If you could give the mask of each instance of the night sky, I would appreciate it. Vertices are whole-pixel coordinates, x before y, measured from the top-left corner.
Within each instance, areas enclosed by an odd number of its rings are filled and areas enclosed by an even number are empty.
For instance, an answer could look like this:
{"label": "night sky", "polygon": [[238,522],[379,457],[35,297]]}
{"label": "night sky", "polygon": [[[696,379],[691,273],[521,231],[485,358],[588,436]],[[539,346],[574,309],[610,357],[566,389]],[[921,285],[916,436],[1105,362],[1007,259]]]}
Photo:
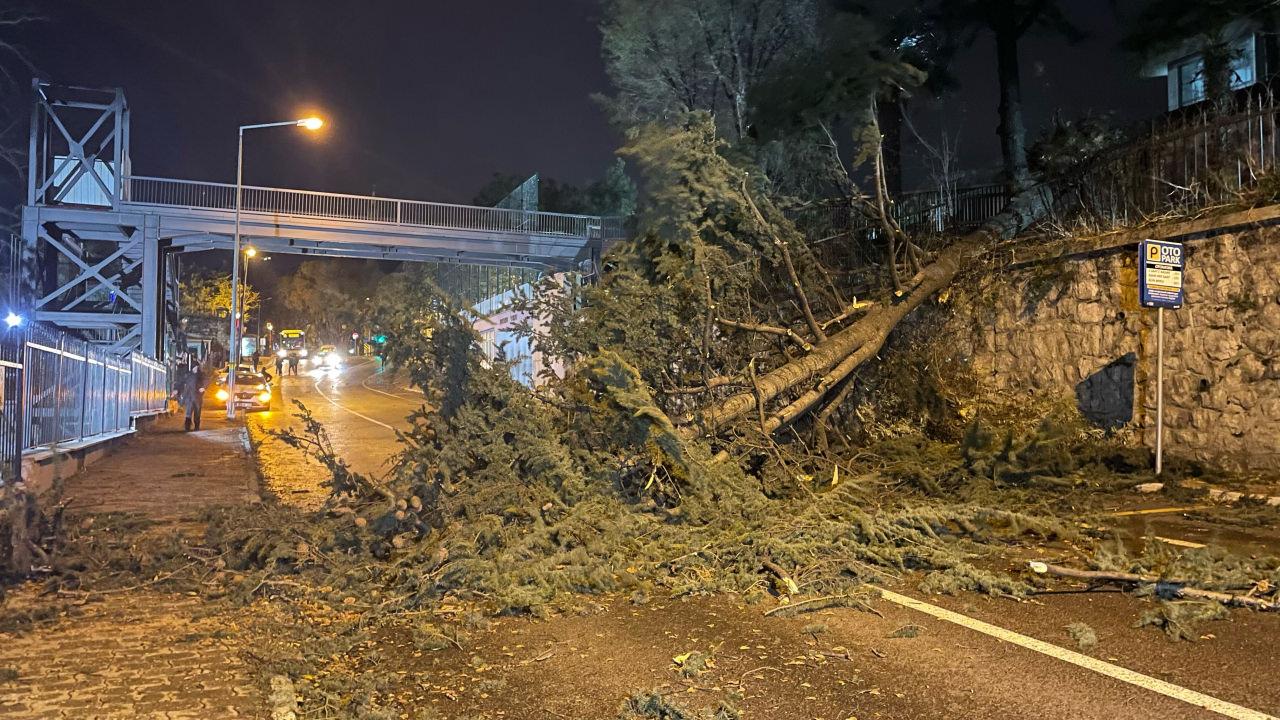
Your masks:
{"label": "night sky", "polygon": [[[35,5],[49,20],[24,30],[19,37],[42,76],[59,82],[124,87],[133,111],[132,155],[135,174],[233,181],[237,125],[293,118],[314,110],[330,122],[319,138],[291,128],[258,131],[246,139],[246,183],[465,203],[493,172],[539,173],[568,182],[585,182],[601,174],[619,141],[590,95],[609,90],[600,57],[598,0],[474,0],[470,2],[364,0],[150,2],[111,0],[42,0]],[[1069,15],[1091,36],[1077,45],[1035,36],[1023,46],[1024,82],[1031,136],[1060,107],[1070,116],[1087,111],[1112,112],[1125,123],[1163,112],[1163,79],[1136,78],[1135,65],[1115,48],[1119,33],[1110,0],[1066,0]],[[995,109],[997,102],[993,46],[984,38],[953,63],[959,86],[941,102],[916,102],[918,130],[933,141],[943,127],[962,141],[962,162],[969,168],[993,168],[998,162]]]}

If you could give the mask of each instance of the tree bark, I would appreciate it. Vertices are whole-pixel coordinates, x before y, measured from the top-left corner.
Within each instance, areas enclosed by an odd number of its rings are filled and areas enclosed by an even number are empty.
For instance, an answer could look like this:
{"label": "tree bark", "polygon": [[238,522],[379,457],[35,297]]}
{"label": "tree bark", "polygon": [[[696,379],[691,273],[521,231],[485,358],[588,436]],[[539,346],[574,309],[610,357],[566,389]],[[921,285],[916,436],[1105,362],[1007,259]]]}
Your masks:
{"label": "tree bark", "polygon": [[1022,115],[1022,102],[1018,48],[1019,32],[1013,17],[1005,23],[995,28],[998,76],[1000,93],[998,134],[1000,139],[1006,182],[1012,194],[1027,188],[1030,181],[1026,152],[1025,126]]}
{"label": "tree bark", "polygon": [[1034,188],[1015,196],[1006,209],[978,230],[958,240],[939,253],[934,261],[923,269],[918,282],[896,303],[875,306],[861,319],[815,345],[813,351],[758,377],[757,388],[732,395],[700,412],[697,424],[687,425],[681,431],[685,437],[691,438],[738,420],[756,409],[758,403],[769,403],[785,393],[816,379],[817,383],[783,408],[766,419],[765,431],[773,432],[799,417],[819,403],[833,387],[865,361],[876,355],[899,322],[938,291],[948,286],[990,240],[1011,237],[1045,214],[1051,196],[1046,188]]}
{"label": "tree bark", "polygon": [[886,90],[886,98],[876,106],[880,115],[879,122],[882,132],[883,171],[885,187],[891,196],[897,196],[903,192],[902,171],[902,147],[904,116],[904,108],[902,104],[901,92],[897,87]]}

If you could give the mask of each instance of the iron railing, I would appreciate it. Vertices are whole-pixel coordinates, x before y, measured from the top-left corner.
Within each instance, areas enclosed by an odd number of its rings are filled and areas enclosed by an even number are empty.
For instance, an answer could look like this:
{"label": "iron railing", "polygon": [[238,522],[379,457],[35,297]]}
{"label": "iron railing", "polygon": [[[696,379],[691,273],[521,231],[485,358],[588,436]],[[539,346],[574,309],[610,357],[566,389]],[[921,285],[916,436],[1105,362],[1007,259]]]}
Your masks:
{"label": "iron railing", "polygon": [[1276,172],[1280,145],[1276,116],[1280,108],[1272,104],[1258,104],[1246,111],[1226,116],[1198,116],[1176,127],[1160,129],[1150,135],[1101,153],[1076,171],[1047,183],[1054,193],[1052,221],[1064,228],[1083,225],[1125,226],[1173,214],[1183,214],[1206,207],[1240,202],[1256,187],[1262,178]]}
{"label": "iron railing", "polygon": [[134,418],[166,412],[170,390],[167,368],[137,353],[121,357],[95,345],[42,325],[30,324],[0,331],[0,368],[3,372],[4,393],[0,423],[0,447],[6,469],[0,480],[18,476],[22,451],[94,440],[130,430]]}
{"label": "iron railing", "polygon": [[[593,231],[621,232],[621,219],[595,216],[529,211],[289,189],[243,186],[241,198],[242,212],[350,220],[429,228],[590,238]],[[124,179],[124,202],[129,204],[194,209],[235,210],[235,185],[141,176],[131,176]]]}
{"label": "iron railing", "polygon": [[[942,233],[953,230],[967,230],[976,228],[1005,208],[1008,200],[1005,188],[998,183],[964,187],[953,185],[947,188],[904,193],[896,196],[889,212],[905,232]],[[851,231],[867,230],[874,235],[881,231],[878,221],[845,204],[812,206],[796,214],[797,219],[806,215],[811,217],[815,212],[829,216],[830,226]]]}
{"label": "iron railing", "polygon": [[[1053,192],[1048,221],[1063,231],[1085,228],[1126,226],[1172,214],[1182,214],[1209,206],[1240,201],[1280,164],[1279,106],[1259,100],[1251,108],[1229,116],[1199,115],[1157,128],[1142,137],[1114,146],[1078,164],[1075,169],[1048,179],[1041,186]],[[937,234],[973,230],[1003,210],[1009,201],[1005,188],[997,183],[900,194],[891,211],[905,232]],[[809,207],[797,214],[798,221],[830,222],[827,228],[874,237],[881,231],[876,221],[843,205]]]}

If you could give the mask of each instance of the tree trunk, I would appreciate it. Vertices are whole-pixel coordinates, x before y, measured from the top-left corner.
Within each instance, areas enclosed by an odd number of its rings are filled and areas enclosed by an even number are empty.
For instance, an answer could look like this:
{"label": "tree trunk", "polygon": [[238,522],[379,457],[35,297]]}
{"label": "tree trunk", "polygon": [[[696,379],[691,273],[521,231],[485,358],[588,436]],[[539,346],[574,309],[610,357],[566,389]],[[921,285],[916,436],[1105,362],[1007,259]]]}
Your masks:
{"label": "tree trunk", "polygon": [[876,356],[895,327],[913,310],[950,283],[991,240],[1012,237],[1044,214],[1050,202],[1049,190],[1038,186],[1015,196],[1006,210],[990,220],[980,229],[958,240],[940,252],[933,262],[922,270],[918,283],[896,303],[874,307],[863,318],[814,346],[813,351],[760,376],[755,388],[728,397],[700,412],[697,425],[687,426],[681,431],[687,439],[710,432],[739,419],[764,404],[811,381],[817,382],[789,404],[768,416],[764,423],[765,430],[772,433],[815,407],[827,393],[865,361]]}
{"label": "tree trunk", "polygon": [[1022,115],[1022,104],[1019,59],[1018,54],[1018,32],[1011,19],[1004,26],[995,28],[999,88],[1000,92],[998,135],[1000,139],[1005,176],[1011,194],[1025,189],[1030,184],[1026,150],[1025,128]]}
{"label": "tree trunk", "polygon": [[885,186],[890,196],[897,196],[903,191],[902,168],[902,137],[904,109],[902,103],[900,89],[892,88],[886,91],[886,97],[877,106],[880,117],[879,122],[882,132],[882,148]]}

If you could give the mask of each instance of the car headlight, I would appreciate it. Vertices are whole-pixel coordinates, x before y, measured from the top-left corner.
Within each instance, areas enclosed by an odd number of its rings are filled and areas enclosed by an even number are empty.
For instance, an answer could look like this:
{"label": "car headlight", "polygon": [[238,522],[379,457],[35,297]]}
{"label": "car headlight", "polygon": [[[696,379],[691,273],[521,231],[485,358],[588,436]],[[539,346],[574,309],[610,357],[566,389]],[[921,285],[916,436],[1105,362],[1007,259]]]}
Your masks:
{"label": "car headlight", "polygon": [[259,394],[258,398],[260,402],[265,403],[269,402],[271,398],[271,392],[263,392]]}
{"label": "car headlight", "polygon": [[281,349],[277,351],[276,355],[281,358],[283,358],[287,356],[287,351],[283,349]]}
{"label": "car headlight", "polygon": [[216,398],[220,401],[226,401],[229,397],[229,393],[224,389],[218,389],[215,394]]}

